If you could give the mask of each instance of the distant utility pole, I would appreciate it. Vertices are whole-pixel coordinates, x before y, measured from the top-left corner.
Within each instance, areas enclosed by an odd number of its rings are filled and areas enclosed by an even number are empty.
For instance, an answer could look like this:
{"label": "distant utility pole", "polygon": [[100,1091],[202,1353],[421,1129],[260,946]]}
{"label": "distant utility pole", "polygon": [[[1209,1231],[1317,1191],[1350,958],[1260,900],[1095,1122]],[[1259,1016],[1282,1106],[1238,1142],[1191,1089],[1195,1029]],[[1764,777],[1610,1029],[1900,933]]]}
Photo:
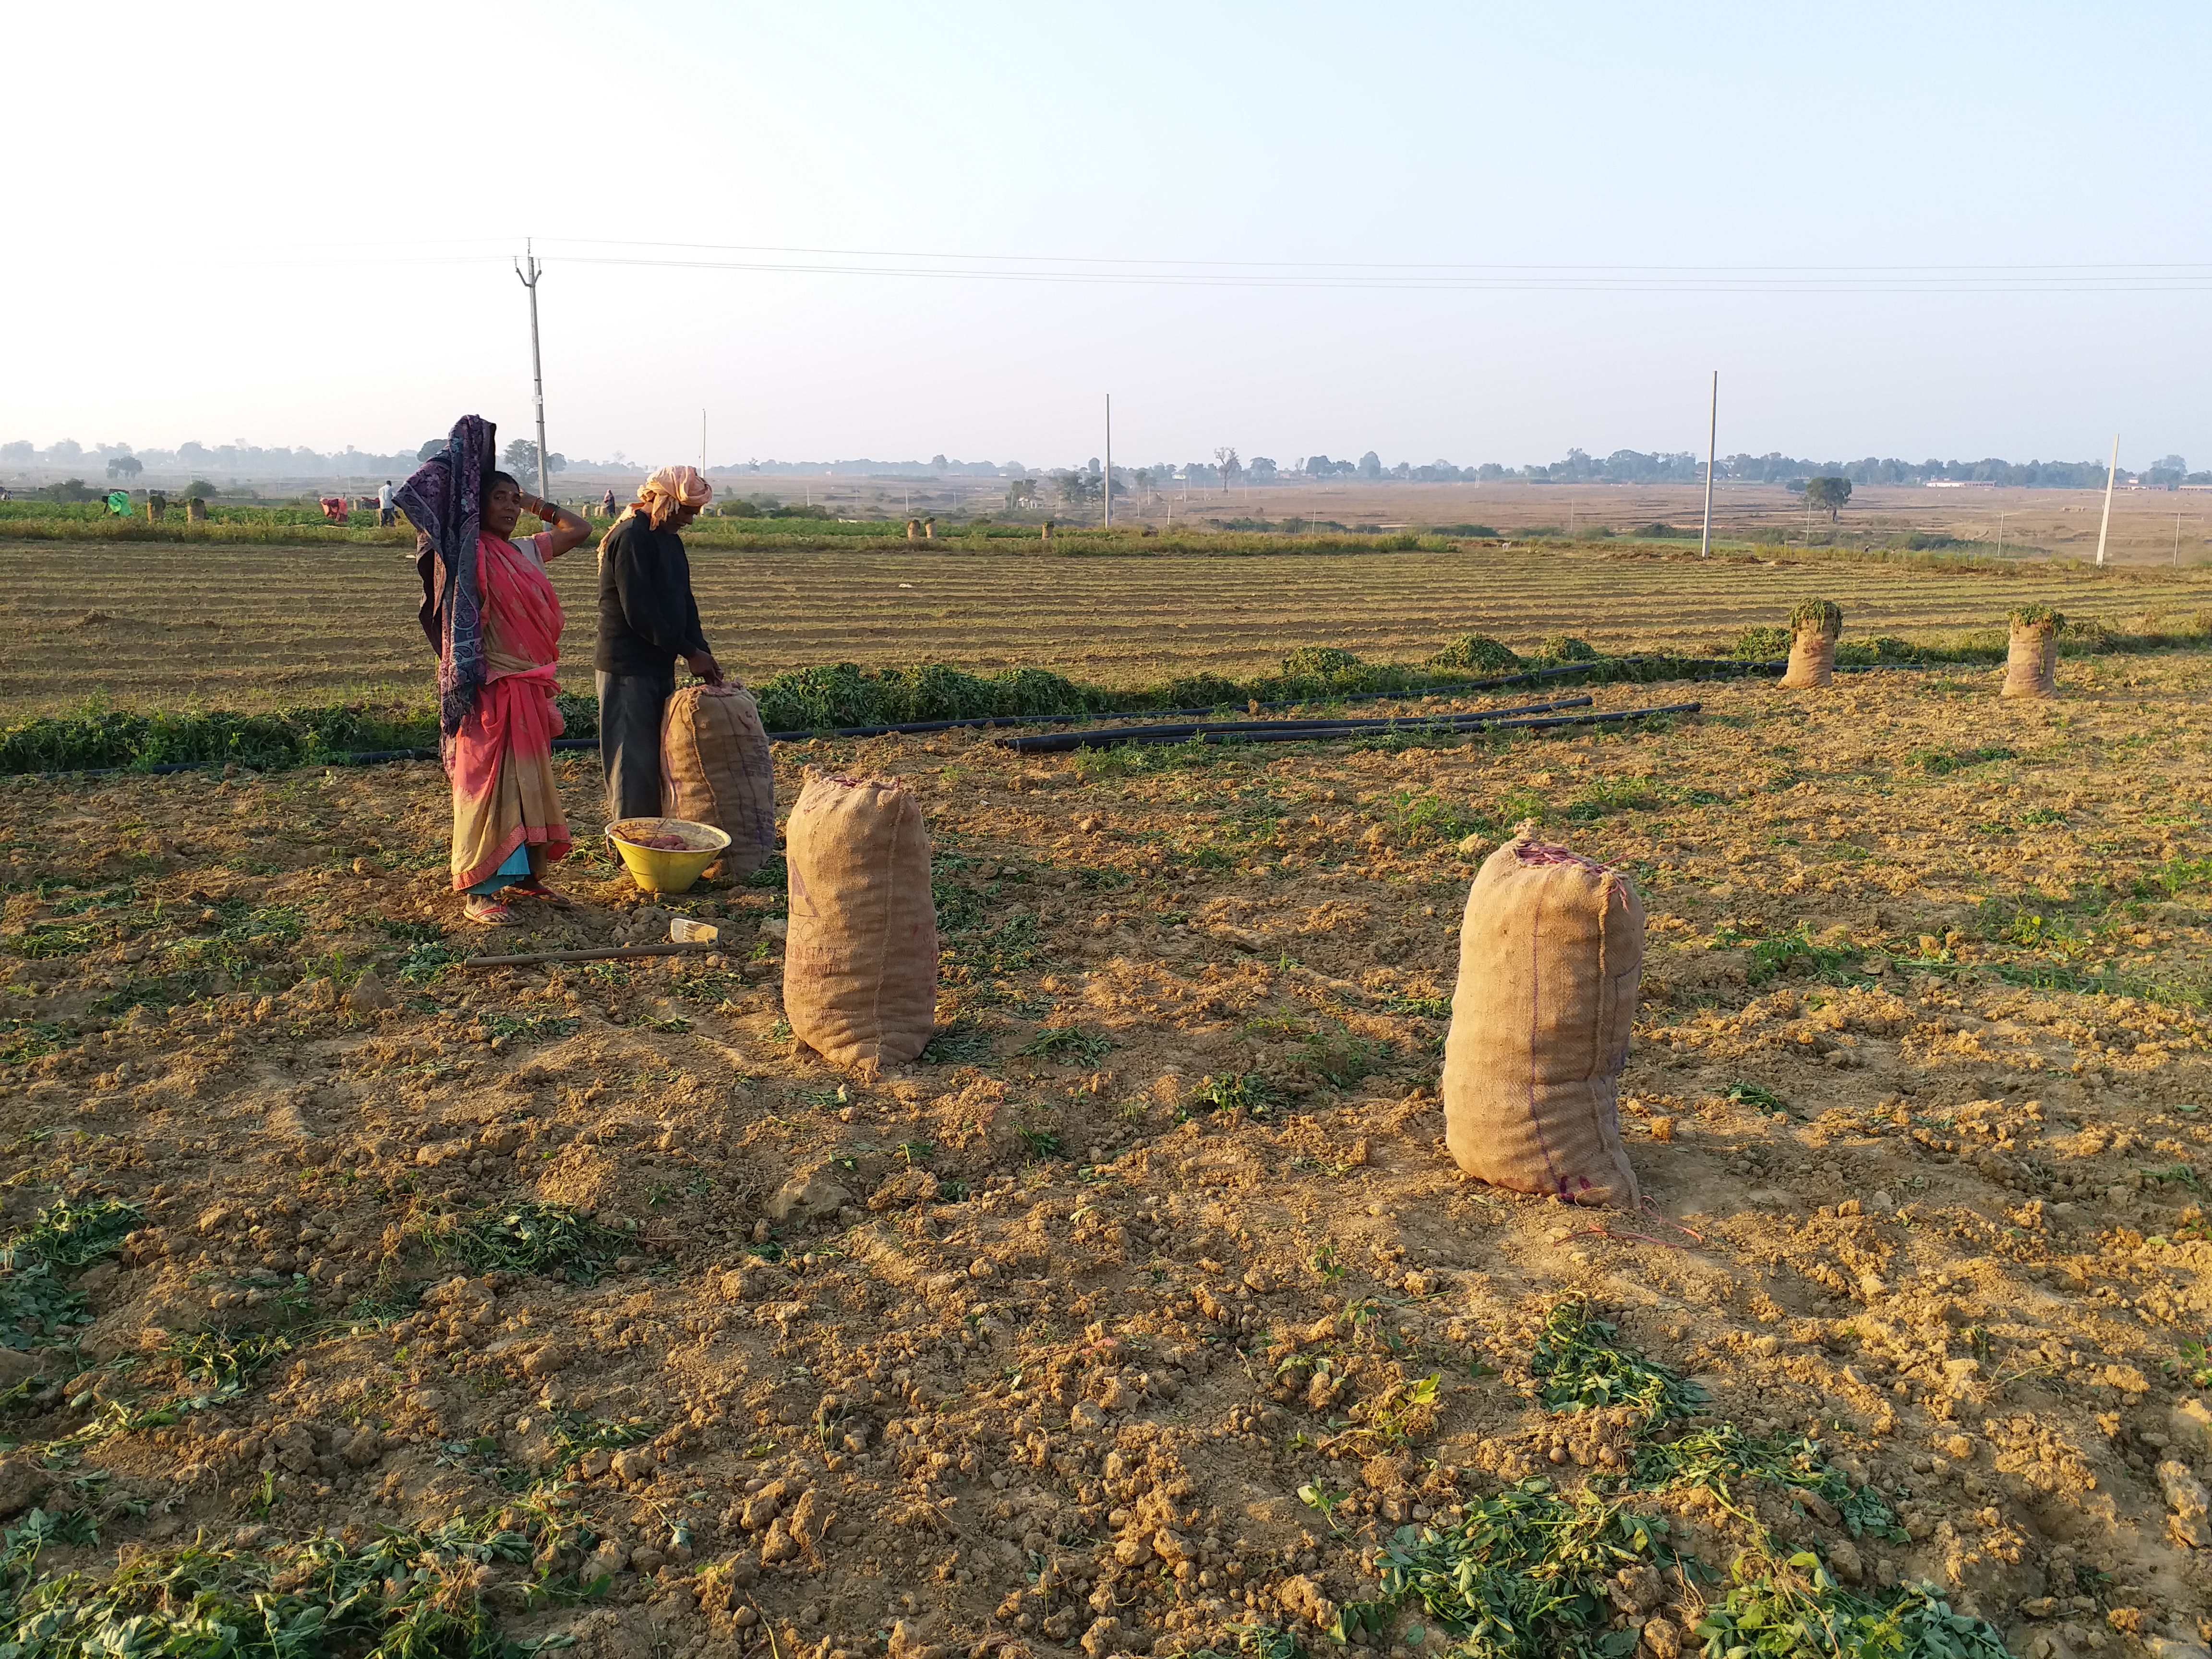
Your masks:
{"label": "distant utility pole", "polygon": [[1705,483],[1703,531],[1701,539],[1701,557],[1710,556],[1711,529],[1714,474],[1716,461],[1717,398],[1717,369],[1712,372],[1711,410],[1709,419],[1709,448],[1707,474]]}
{"label": "distant utility pole", "polygon": [[1104,527],[1111,528],[1111,514],[1112,462],[1111,458],[1111,401],[1109,393],[1104,397],[1104,416],[1105,423],[1104,443]]}
{"label": "distant utility pole", "polygon": [[2113,441],[2095,563],[2100,567],[2106,563],[2107,536],[2117,468],[2117,452],[2118,438],[2117,433]]}
{"label": "distant utility pole", "polygon": [[707,411],[703,407],[701,411],[701,438],[699,471],[703,477],[707,469]]}
{"label": "distant utility pole", "polygon": [[550,492],[542,369],[536,287],[542,275],[542,265],[535,260],[530,239],[526,239],[526,259],[516,262],[516,275],[528,291],[533,364],[538,478],[537,493],[543,500]]}

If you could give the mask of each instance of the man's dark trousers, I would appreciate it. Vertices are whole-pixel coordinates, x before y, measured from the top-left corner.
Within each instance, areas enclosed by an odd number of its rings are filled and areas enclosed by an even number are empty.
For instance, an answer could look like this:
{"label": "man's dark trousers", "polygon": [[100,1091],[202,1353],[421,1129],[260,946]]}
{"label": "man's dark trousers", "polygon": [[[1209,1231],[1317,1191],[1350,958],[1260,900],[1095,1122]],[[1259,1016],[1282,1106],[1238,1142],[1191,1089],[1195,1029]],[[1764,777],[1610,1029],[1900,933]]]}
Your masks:
{"label": "man's dark trousers", "polygon": [[610,820],[662,816],[661,726],[666,702],[676,689],[673,666],[660,675],[616,674],[599,670],[595,676],[599,707],[599,744],[606,785]]}

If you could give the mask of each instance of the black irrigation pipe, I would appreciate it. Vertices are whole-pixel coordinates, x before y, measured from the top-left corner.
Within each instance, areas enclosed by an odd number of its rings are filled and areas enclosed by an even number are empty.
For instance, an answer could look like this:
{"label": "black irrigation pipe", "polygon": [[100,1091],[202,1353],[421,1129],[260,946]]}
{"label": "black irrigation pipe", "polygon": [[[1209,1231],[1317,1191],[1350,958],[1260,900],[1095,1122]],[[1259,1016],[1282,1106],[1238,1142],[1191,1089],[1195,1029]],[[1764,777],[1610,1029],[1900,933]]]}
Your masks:
{"label": "black irrigation pipe", "polygon": [[[1029,725],[1062,725],[1107,720],[1195,719],[1213,714],[1223,704],[1184,708],[982,717],[767,733],[771,741],[797,741],[817,738],[852,738],[937,732],[951,729],[989,728]],[[1414,699],[1477,691],[1504,682],[1486,680],[1384,692],[1319,696],[1259,703],[1258,709],[1280,709],[1326,702],[1346,703]],[[1536,671],[1539,674],[1586,670],[1588,665],[1571,665],[1564,670]]]}
{"label": "black irrigation pipe", "polygon": [[[802,741],[816,738],[862,738],[888,735],[923,734],[957,729],[983,729],[1029,725],[1066,725],[1104,720],[1194,719],[1213,714],[1223,704],[1186,708],[980,717],[811,730],[776,731],[767,734],[771,741]],[[1320,696],[1260,703],[1258,709],[1280,709],[1325,702],[1346,703],[1416,699],[1481,690],[1492,682],[1474,682],[1446,686],[1416,688],[1402,691]]]}
{"label": "black irrigation pipe", "polygon": [[[818,729],[771,732],[766,734],[771,741],[803,741],[816,738],[859,738],[1030,725],[1064,725],[1109,720],[1198,719],[1215,714],[1221,704],[1194,708],[1070,714],[994,716]],[[1727,660],[1641,656],[1561,665],[1486,678],[1392,691],[1321,695],[1260,703],[1259,710],[1289,708],[1320,703],[1356,703],[1464,695],[1559,676],[1601,672],[1613,665],[1679,662],[1687,665],[1724,664]],[[1778,661],[1771,664],[1741,665],[1740,671],[1783,671],[1787,664]]]}
{"label": "black irrigation pipe", "polygon": [[[1259,703],[1259,710],[1290,708],[1320,703],[1358,703],[1458,696],[1502,689],[1562,676],[1604,673],[1613,667],[1652,665],[1712,671],[1659,677],[1702,684],[1735,675],[1780,674],[1787,671],[1787,659],[1753,661],[1662,655],[1630,656],[1559,665],[1474,680],[1381,692],[1321,695]],[[1197,708],[1069,714],[989,716],[767,732],[772,742],[932,733],[957,729],[988,729],[1029,725],[1067,725],[1109,720],[1197,719],[1214,714],[1221,704]],[[1838,665],[1838,672],[1958,665],[1917,663]],[[596,739],[579,739],[573,746],[587,746]]]}
{"label": "black irrigation pipe", "polygon": [[1339,735],[1361,730],[1382,731],[1430,728],[1486,722],[1506,716],[1536,714],[1560,708],[1588,707],[1593,699],[1584,696],[1488,710],[1395,716],[1375,719],[1320,718],[1284,720],[1215,721],[1087,728],[1079,732],[996,738],[994,744],[1025,753],[1066,752],[1078,748],[1101,747],[1133,741],[1158,742],[1184,740],[1205,734],[1267,733],[1306,732]]}
{"label": "black irrigation pipe", "polygon": [[[1513,729],[1529,730],[1613,723],[1648,717],[1701,712],[1702,703],[1690,702],[1637,709],[1504,720],[1395,723],[1398,731],[1414,736],[1426,730],[1471,733]],[[1146,728],[1135,728],[1115,735],[1121,743],[1139,744],[1182,741],[1222,744],[1332,740],[1378,735],[1373,725],[1310,729],[1277,729],[1201,730],[1184,738],[1137,735]],[[1024,754],[1063,752],[1087,746],[1101,746],[1094,741],[1102,734],[1085,732],[1000,738],[1000,744]]]}
{"label": "black irrigation pipe", "polygon": [[[1186,736],[1202,731],[1218,731],[1371,728],[1486,720],[1511,715],[1541,714],[1558,708],[1587,707],[1594,701],[1587,695],[1492,709],[1406,714],[1366,719],[1316,717],[1297,720],[1212,720],[1166,725],[1152,724],[1124,728],[1091,728],[1079,734],[1087,743],[1115,738],[1131,733],[1147,736],[1176,734]],[[1002,746],[1021,739],[1000,738],[994,741]]]}

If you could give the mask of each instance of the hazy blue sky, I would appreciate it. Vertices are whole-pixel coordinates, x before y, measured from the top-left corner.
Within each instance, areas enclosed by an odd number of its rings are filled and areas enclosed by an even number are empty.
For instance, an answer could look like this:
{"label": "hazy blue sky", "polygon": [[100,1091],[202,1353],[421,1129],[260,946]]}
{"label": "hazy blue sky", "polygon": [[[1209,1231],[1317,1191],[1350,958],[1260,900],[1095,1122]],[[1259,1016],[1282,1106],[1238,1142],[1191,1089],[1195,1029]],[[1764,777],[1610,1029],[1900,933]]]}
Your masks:
{"label": "hazy blue sky", "polygon": [[[1115,459],[1134,463],[1208,455],[1217,443],[1285,461],[1375,448],[1389,461],[1549,459],[1578,446],[1703,448],[1707,374],[1719,368],[1723,452],[2100,457],[2118,428],[2124,465],[2175,451],[2212,465],[2204,394],[2212,263],[2166,275],[2173,292],[2051,292],[2061,265],[2210,263],[2203,75],[2212,13],[2200,5],[106,4],[17,9],[7,25],[10,95],[0,110],[16,234],[1,270],[0,438],[409,447],[477,410],[514,435],[529,421],[528,344],[523,295],[507,262],[526,234],[553,254],[542,289],[552,447],[642,459],[696,454],[700,408],[709,409],[711,459],[937,453],[1050,465],[1097,453],[1100,394],[1116,406]],[[623,242],[962,255],[936,268],[969,270],[980,255],[1057,277],[1115,268],[1137,281],[1095,284],[585,263],[563,255],[743,262],[769,257]],[[1809,274],[1759,267],[2010,268],[1946,292],[1781,291]],[[1494,280],[1528,266],[1522,289],[1310,285],[1317,276]],[[1738,291],[1659,291],[1632,267],[1713,267],[1705,285]],[[778,255],[799,264],[915,266],[927,261]]]}

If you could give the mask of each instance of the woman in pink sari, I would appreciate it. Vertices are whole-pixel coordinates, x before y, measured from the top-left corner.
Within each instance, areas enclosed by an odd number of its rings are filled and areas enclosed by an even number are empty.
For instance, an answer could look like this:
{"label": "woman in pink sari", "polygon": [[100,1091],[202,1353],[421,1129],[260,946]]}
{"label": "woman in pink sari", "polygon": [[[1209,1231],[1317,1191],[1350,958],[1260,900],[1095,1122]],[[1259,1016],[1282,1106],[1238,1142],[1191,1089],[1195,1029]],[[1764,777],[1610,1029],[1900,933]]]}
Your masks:
{"label": "woman in pink sari", "polygon": [[[554,699],[562,610],[546,573],[546,562],[584,542],[590,528],[582,517],[526,493],[513,477],[496,471],[486,476],[476,559],[483,679],[471,708],[453,734],[447,760],[453,807],[452,880],[469,921],[494,927],[514,921],[506,900],[512,894],[568,905],[544,879],[548,866],[569,854],[572,846],[551,765],[550,742],[564,727]],[[513,537],[520,516],[526,509],[552,526],[527,538]]]}
{"label": "woman in pink sari", "polygon": [[[580,517],[525,494],[515,478],[495,468],[495,428],[478,416],[457,421],[443,450],[429,457],[394,497],[416,532],[416,568],[423,589],[418,619],[437,656],[441,755],[452,786],[454,823],[451,867],[468,920],[494,927],[512,921],[504,895],[520,894],[565,907],[568,902],[544,884],[544,871],[572,848],[550,764],[550,742],[563,728],[553,696],[562,611],[545,573],[545,562],[583,542],[589,528]],[[512,538],[520,514],[526,507],[551,527],[527,538]]]}

